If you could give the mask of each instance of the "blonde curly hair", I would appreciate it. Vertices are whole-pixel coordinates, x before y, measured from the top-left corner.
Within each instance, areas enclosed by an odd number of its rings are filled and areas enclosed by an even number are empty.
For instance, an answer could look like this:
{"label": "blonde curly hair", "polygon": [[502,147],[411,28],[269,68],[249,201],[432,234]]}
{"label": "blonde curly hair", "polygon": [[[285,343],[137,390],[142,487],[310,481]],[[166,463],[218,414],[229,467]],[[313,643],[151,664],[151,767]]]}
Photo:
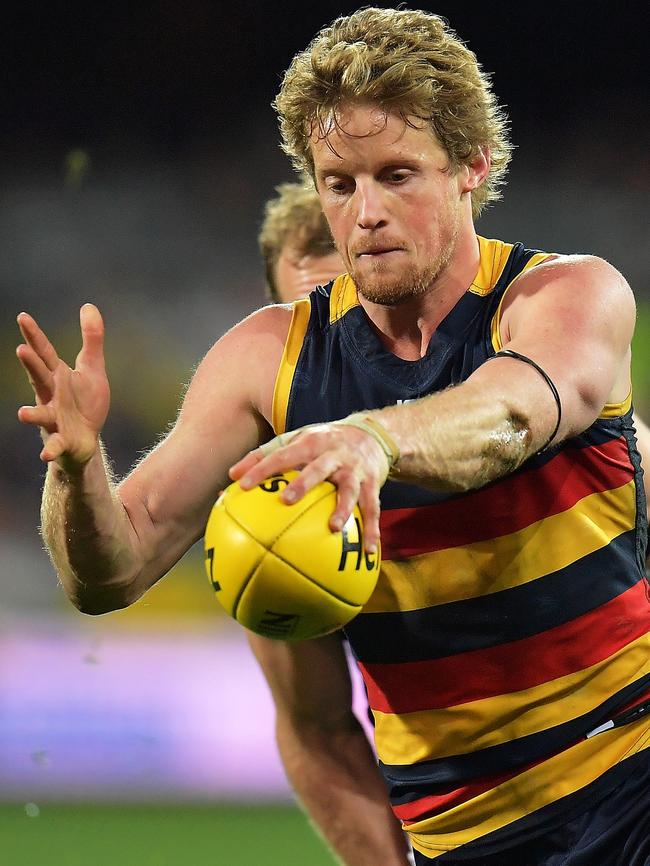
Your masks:
{"label": "blonde curly hair", "polygon": [[413,119],[427,121],[447,154],[454,169],[470,162],[484,146],[491,151],[491,169],[484,183],[472,193],[472,210],[475,218],[487,203],[499,199],[512,149],[508,136],[508,121],[493,93],[488,75],[482,71],[475,56],[441,17],[424,11],[368,7],[336,20],[318,33],[305,51],[296,55],[285,75],[274,105],[278,113],[284,149],[298,169],[313,173],[314,169],[310,146],[311,136],[325,137],[344,104],[356,101],[376,103],[387,112],[397,112],[407,124],[413,125]]}
{"label": "blonde curly hair", "polygon": [[276,302],[280,300],[276,277],[276,267],[283,250],[287,247],[300,256],[308,255],[325,256],[336,250],[328,224],[322,210],[319,197],[310,178],[305,178],[301,182],[281,184],[275,188],[277,195],[266,203],[264,217],[258,238],[259,247],[264,262],[268,293],[269,297]]}

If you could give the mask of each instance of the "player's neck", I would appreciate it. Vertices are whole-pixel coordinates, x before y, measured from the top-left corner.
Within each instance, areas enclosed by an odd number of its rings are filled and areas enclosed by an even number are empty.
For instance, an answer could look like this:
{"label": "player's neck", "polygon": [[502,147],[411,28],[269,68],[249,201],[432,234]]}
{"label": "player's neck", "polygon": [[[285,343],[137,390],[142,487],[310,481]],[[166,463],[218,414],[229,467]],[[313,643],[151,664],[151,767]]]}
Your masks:
{"label": "player's neck", "polygon": [[390,307],[374,304],[362,298],[361,302],[380,338],[389,350],[404,360],[417,360],[425,355],[433,333],[469,288],[479,269],[480,251],[478,240],[473,225],[470,230],[459,234],[451,259],[427,291],[398,306]]}

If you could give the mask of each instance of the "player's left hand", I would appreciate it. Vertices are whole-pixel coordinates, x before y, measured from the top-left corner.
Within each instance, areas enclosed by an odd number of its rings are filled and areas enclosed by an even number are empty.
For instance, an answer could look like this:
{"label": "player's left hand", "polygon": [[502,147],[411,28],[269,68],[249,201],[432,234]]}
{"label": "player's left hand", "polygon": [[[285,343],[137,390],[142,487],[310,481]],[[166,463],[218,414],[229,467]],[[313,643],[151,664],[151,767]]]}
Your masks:
{"label": "player's left hand", "polygon": [[337,504],[328,524],[333,531],[340,531],[358,502],[364,524],[365,548],[370,552],[376,551],[379,540],[379,492],[388,475],[390,466],[385,453],[374,437],[358,427],[334,422],[325,424],[310,425],[280,436],[252,451],[231,467],[229,474],[244,489],[251,489],[273,475],[292,469],[301,469],[300,473],[282,492],[281,497],[288,505],[298,501],[313,487],[324,480],[332,481],[338,488]]}

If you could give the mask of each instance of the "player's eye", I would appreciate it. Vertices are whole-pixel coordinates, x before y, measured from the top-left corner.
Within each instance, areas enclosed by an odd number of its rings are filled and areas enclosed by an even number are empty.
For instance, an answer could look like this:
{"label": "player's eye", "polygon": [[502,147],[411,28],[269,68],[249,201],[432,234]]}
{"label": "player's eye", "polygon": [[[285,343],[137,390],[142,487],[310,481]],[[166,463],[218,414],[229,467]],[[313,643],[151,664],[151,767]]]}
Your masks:
{"label": "player's eye", "polygon": [[343,179],[337,179],[333,178],[326,181],[326,187],[328,191],[338,195],[346,194],[351,188],[350,182]]}
{"label": "player's eye", "polygon": [[386,178],[390,183],[397,184],[404,183],[410,176],[410,172],[403,170],[393,170],[387,174]]}

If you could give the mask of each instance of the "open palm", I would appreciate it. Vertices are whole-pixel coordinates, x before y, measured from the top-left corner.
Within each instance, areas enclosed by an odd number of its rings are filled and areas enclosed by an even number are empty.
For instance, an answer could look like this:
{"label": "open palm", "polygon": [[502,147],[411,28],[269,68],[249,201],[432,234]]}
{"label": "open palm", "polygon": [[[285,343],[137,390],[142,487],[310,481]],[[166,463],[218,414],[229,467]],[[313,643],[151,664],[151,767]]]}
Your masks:
{"label": "open palm", "polygon": [[73,369],[60,359],[52,344],[33,318],[28,313],[21,313],[17,320],[25,342],[18,346],[17,355],[27,375],[35,395],[36,406],[22,406],[18,412],[19,421],[40,427],[44,443],[40,457],[45,461],[57,461],[67,470],[78,468],[88,461],[96,451],[98,437],[107,416],[110,402],[110,390],[105,368],[103,349],[104,326],[100,312],[93,304],[85,304],[80,311],[82,346]]}

